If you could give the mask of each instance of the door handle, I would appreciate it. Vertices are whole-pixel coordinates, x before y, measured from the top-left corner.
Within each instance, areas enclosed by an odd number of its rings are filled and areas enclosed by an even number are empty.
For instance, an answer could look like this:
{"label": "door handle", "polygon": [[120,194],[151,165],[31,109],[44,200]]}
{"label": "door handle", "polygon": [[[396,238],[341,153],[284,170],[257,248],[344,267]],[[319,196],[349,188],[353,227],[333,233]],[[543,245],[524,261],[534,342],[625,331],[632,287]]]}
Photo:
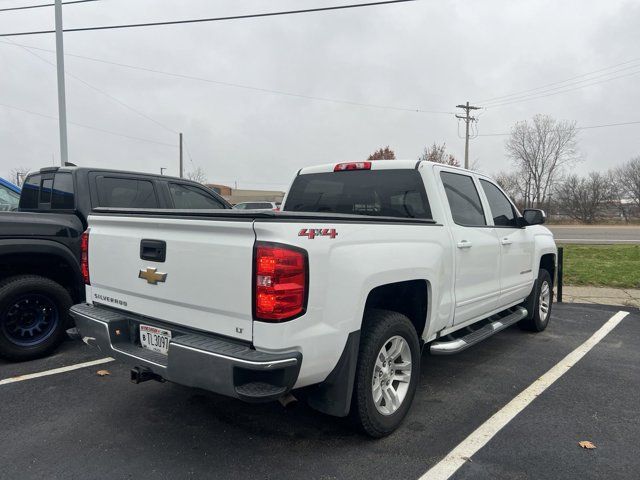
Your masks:
{"label": "door handle", "polygon": [[507,237],[505,237],[501,239],[501,244],[504,245],[508,245],[512,244],[512,241]]}
{"label": "door handle", "polygon": [[467,240],[463,240],[459,242],[458,241],[457,246],[458,248],[463,249],[472,247],[472,242],[471,242]]}

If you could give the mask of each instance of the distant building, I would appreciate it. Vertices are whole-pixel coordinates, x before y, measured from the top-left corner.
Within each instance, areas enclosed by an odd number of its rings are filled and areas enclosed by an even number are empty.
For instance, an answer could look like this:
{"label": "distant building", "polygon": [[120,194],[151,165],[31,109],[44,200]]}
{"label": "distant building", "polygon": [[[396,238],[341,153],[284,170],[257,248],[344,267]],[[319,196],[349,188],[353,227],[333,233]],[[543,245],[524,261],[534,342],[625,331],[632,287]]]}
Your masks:
{"label": "distant building", "polygon": [[282,191],[260,190],[234,189],[226,185],[216,184],[206,184],[206,186],[222,196],[232,204],[253,201],[264,201],[281,203],[286,193]]}

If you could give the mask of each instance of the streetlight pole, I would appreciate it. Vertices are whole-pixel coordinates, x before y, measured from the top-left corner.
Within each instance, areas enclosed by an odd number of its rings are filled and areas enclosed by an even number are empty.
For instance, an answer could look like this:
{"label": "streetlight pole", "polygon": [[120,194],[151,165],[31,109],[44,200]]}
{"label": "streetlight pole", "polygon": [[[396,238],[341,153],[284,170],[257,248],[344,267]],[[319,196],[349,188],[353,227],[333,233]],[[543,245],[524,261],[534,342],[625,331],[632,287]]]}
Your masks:
{"label": "streetlight pole", "polygon": [[66,108],[65,82],[64,63],[63,31],[62,4],[62,0],[55,0],[55,27],[57,76],[58,96],[59,122],[61,165],[64,166],[68,159],[67,131]]}

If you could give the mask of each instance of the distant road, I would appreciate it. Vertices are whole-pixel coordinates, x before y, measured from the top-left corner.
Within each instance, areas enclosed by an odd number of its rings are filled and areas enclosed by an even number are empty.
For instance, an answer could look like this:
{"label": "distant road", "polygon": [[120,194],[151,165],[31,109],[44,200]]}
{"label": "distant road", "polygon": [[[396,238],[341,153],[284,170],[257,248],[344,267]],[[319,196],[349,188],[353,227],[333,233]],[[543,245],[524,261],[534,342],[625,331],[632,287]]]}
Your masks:
{"label": "distant road", "polygon": [[608,225],[591,226],[579,225],[546,225],[553,233],[557,243],[601,244],[640,244],[640,226]]}

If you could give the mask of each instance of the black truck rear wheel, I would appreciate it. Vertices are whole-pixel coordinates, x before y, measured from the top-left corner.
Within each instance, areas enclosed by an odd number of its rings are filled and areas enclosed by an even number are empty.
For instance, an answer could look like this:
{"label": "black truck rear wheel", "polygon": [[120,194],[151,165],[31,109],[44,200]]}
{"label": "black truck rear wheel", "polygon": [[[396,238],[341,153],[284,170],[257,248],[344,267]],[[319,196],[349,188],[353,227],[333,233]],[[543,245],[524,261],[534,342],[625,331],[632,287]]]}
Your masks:
{"label": "black truck rear wheel", "polygon": [[68,311],[72,303],[72,298],[64,287],[50,279],[35,275],[22,275],[8,278],[0,284],[0,356],[6,359],[14,361],[24,361],[45,356],[52,352],[65,338],[65,331],[68,326]]}

